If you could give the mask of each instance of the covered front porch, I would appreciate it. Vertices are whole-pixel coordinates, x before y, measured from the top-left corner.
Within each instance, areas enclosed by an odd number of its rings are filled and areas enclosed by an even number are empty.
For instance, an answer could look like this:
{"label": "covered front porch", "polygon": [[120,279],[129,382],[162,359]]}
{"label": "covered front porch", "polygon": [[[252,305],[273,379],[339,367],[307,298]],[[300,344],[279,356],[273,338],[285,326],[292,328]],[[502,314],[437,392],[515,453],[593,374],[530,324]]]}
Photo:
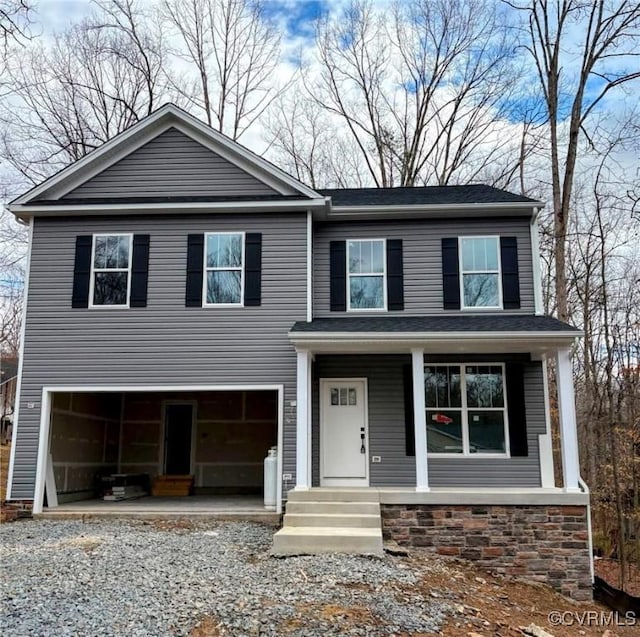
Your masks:
{"label": "covered front porch", "polygon": [[[452,497],[473,489],[499,493],[515,488],[524,502],[524,493],[585,493],[579,474],[575,412],[570,356],[578,331],[550,317],[513,315],[497,317],[471,316],[406,318],[380,317],[321,319],[295,325],[289,335],[297,350],[297,386],[296,491],[319,487],[352,487],[399,488],[408,503],[408,489],[415,493],[441,492],[441,497]],[[546,361],[551,358],[556,363],[562,456],[562,483],[555,483],[552,451]],[[434,384],[445,397],[428,393]]]}

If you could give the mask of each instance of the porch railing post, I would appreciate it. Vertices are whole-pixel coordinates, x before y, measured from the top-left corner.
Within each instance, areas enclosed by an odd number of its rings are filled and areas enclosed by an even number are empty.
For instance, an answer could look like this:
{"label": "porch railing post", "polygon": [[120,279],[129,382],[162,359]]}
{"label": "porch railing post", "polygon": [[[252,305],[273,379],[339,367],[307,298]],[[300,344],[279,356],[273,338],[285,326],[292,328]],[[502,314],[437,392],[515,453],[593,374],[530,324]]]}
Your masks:
{"label": "porch railing post", "polygon": [[579,462],[577,432],[574,391],[570,351],[567,347],[556,352],[556,366],[558,405],[561,435],[561,442],[564,482],[565,491],[580,491],[579,482]]}
{"label": "porch railing post", "polygon": [[416,475],[416,491],[424,492],[429,491],[427,447],[426,418],[425,403],[424,380],[424,351],[421,349],[412,349],[413,402],[414,414],[414,424]]}

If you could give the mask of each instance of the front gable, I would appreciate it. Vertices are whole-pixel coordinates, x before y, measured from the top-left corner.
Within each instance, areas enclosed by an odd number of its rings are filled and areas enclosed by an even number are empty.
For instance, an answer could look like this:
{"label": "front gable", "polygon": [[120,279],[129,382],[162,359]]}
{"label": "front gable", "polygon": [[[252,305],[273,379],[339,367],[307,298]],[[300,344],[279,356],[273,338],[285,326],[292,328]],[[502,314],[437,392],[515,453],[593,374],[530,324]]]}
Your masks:
{"label": "front gable", "polygon": [[324,197],[264,159],[172,104],[167,104],[89,154],[65,168],[13,201],[8,208],[19,215],[27,215],[30,207],[66,202],[73,204],[88,201],[92,204],[152,200],[218,199],[239,197],[246,199],[292,198],[324,201]]}
{"label": "front gable", "polygon": [[269,196],[279,194],[275,189],[174,127],[170,128],[63,196],[64,200],[152,197],[185,197],[208,196],[214,197],[251,195],[256,196]]}

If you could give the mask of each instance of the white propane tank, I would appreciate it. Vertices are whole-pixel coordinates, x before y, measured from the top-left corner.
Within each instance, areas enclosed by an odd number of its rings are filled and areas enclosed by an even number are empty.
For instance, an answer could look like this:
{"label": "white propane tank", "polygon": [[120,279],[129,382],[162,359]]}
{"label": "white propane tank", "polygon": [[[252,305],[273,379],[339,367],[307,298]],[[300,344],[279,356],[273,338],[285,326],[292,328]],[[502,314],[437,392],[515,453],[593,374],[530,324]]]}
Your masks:
{"label": "white propane tank", "polygon": [[277,502],[277,447],[271,447],[266,458],[264,460],[264,507],[266,510],[275,511]]}

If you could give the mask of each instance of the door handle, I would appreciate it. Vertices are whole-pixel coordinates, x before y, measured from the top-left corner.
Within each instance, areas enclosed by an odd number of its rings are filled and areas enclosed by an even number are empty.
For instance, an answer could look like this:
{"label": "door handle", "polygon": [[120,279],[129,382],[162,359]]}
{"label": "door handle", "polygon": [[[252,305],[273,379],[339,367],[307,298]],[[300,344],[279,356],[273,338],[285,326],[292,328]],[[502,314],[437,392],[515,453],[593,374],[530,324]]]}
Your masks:
{"label": "door handle", "polygon": [[361,444],[361,448],[360,450],[361,454],[366,454],[365,443],[365,432],[364,428],[361,428],[360,432]]}

